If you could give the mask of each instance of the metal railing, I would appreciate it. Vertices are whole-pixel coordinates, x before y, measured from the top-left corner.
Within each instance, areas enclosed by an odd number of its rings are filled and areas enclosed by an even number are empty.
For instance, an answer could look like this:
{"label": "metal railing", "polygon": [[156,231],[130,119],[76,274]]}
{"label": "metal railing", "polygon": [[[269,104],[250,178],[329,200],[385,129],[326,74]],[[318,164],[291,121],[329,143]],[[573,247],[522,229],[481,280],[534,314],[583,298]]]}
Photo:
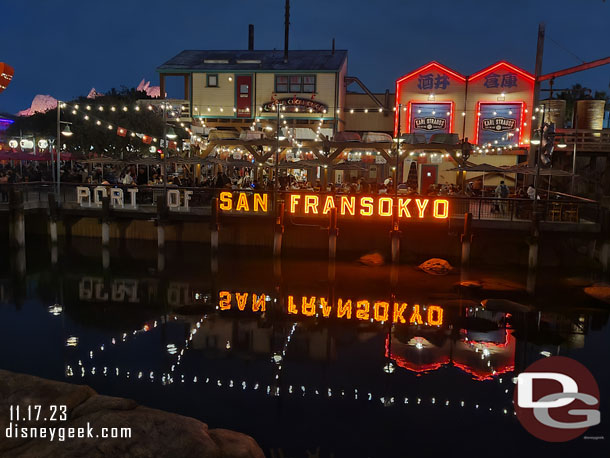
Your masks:
{"label": "metal railing", "polygon": [[[166,199],[170,211],[179,212],[210,213],[212,198],[220,196],[220,192],[229,192],[232,196],[232,209],[237,209],[240,193],[246,193],[252,211],[254,193],[267,193],[265,214],[274,215],[274,191],[265,190],[195,187],[186,187],[168,186],[166,191],[163,186],[102,185],[88,184],[64,183],[60,188],[59,204],[66,209],[99,209],[102,205],[102,196],[110,196],[110,207],[117,211],[125,210],[146,213],[157,213],[159,199]],[[535,211],[537,221],[557,223],[602,223],[604,209],[595,201],[555,193],[548,199],[539,199],[534,207],[533,199],[483,197],[398,195],[399,198],[424,199],[446,199],[449,203],[449,218],[463,218],[465,213],[471,213],[474,220],[519,221],[532,221]],[[11,192],[20,191],[25,209],[48,208],[48,195],[54,193],[53,183],[41,182],[5,184],[0,185],[0,209],[9,209]],[[324,192],[308,190],[277,191],[278,201],[288,201],[288,195],[297,193],[320,196],[320,201],[324,202],[327,196],[332,196],[337,207],[341,196],[355,196],[358,203],[359,198],[368,195]],[[393,194],[372,195],[372,197],[394,197]],[[77,188],[87,188],[88,195],[81,190],[80,198]],[[249,211],[240,214],[260,214],[261,212]],[[355,214],[359,215],[359,206],[357,202]],[[236,214],[241,212],[227,212]]]}

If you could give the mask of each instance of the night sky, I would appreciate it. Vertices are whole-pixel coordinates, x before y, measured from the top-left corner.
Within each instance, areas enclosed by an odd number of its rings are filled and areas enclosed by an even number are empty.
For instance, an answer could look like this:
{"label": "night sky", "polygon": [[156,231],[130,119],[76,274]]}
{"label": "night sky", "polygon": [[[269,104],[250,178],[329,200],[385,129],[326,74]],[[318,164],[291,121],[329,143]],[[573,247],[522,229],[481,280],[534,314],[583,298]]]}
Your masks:
{"label": "night sky", "polygon": [[[247,24],[255,23],[255,49],[283,49],[284,0],[148,0],[110,0],[102,1],[64,0],[5,0],[0,6],[3,34],[0,59],[16,68],[12,84],[0,96],[0,112],[14,113],[28,107],[36,94],[47,94],[66,100],[85,94],[94,86],[99,92],[122,86],[135,87],[143,77],[158,85],[155,68],[184,49],[247,49]],[[533,73],[538,22],[546,21],[547,30],[543,72],[549,72],[610,55],[610,3],[602,0],[374,0],[291,0],[291,49],[329,49],[334,36],[337,49],[348,49],[348,74],[359,77],[373,92],[391,91],[396,78],[432,60],[436,60],[467,75],[499,60],[507,60]],[[609,91],[610,69],[608,65],[557,80],[555,87],[562,88],[578,82],[593,89]],[[169,86],[169,95],[180,96]]]}

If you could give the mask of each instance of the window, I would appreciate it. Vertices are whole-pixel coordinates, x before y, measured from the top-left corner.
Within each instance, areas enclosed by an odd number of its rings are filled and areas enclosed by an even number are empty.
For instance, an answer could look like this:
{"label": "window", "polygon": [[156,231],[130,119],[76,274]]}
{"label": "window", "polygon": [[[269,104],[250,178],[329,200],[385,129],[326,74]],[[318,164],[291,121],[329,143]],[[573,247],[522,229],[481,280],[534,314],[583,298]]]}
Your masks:
{"label": "window", "polygon": [[239,88],[240,97],[248,97],[249,95],[249,85],[247,84],[241,84]]}
{"label": "window", "polygon": [[218,87],[218,75],[216,74],[207,74],[207,87]]}
{"label": "window", "polygon": [[275,75],[275,93],[316,93],[316,75]]}
{"label": "window", "polygon": [[288,77],[286,76],[277,76],[276,74],[275,83],[275,92],[278,93],[284,93],[288,92]]}
{"label": "window", "polygon": [[301,92],[308,93],[315,93],[316,91],[316,79],[315,75],[310,75],[312,76],[304,76],[303,79],[303,91]]}
{"label": "window", "polygon": [[290,76],[290,91],[288,92],[302,92],[302,77],[300,76]]}

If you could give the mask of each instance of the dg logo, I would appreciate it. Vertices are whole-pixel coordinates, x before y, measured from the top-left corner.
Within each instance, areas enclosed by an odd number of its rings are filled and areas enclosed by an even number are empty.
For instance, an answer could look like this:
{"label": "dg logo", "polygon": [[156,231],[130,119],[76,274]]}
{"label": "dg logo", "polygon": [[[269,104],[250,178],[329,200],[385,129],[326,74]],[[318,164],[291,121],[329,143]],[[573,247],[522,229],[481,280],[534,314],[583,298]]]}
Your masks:
{"label": "dg logo", "polygon": [[517,379],[517,384],[514,394],[515,411],[520,422],[525,429],[537,438],[551,442],[565,442],[580,436],[590,427],[598,425],[602,419],[599,409],[599,390],[596,380],[585,366],[570,358],[558,356],[541,359],[530,365]]}

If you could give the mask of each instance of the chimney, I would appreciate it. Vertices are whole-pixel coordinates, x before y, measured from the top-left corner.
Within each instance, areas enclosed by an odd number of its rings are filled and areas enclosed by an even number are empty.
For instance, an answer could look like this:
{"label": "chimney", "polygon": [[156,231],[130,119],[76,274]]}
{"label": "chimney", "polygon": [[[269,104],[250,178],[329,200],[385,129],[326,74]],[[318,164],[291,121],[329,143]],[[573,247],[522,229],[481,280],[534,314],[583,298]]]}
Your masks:
{"label": "chimney", "polygon": [[253,24],[249,24],[248,44],[248,49],[249,51],[253,51],[254,49],[254,26]]}
{"label": "chimney", "polygon": [[335,38],[333,38],[332,41],[332,55],[334,55],[335,51]]}
{"label": "chimney", "polygon": [[284,63],[288,63],[288,56],[289,36],[289,29],[290,21],[289,23],[290,11],[290,0],[286,0],[285,5],[285,35],[284,58]]}

